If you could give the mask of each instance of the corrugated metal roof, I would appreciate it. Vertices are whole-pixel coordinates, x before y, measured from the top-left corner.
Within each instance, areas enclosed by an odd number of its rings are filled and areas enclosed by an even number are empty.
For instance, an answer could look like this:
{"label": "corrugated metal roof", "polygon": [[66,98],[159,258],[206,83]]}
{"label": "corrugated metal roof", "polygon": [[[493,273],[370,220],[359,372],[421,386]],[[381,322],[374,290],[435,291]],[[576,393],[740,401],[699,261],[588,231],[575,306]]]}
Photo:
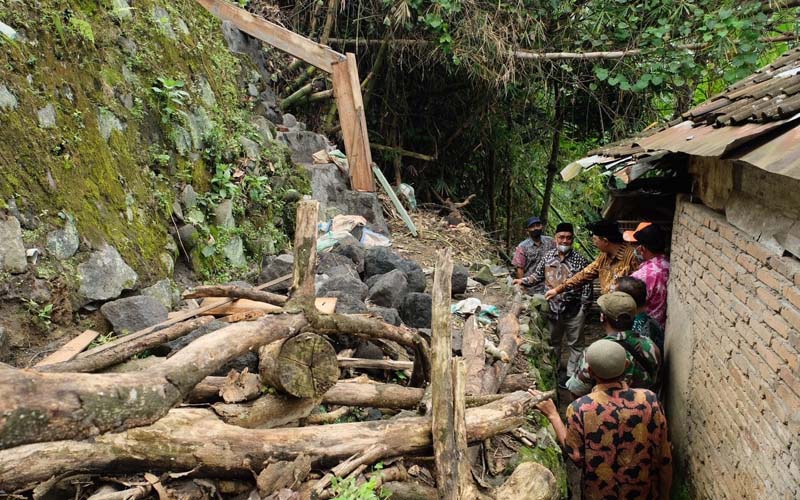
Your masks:
{"label": "corrugated metal roof", "polygon": [[[616,164],[616,172],[627,168],[627,178],[635,171],[638,175],[643,166],[633,169],[645,158],[662,151],[709,157],[721,157],[740,160],[772,173],[800,179],[800,47],[786,52],[773,63],[729,87],[723,92],[685,113],[681,122],[669,124],[662,129],[599,148],[591,153],[608,158],[622,158],[622,162]],[[652,161],[643,165],[644,169],[656,162]],[[591,168],[597,161],[583,168]]]}

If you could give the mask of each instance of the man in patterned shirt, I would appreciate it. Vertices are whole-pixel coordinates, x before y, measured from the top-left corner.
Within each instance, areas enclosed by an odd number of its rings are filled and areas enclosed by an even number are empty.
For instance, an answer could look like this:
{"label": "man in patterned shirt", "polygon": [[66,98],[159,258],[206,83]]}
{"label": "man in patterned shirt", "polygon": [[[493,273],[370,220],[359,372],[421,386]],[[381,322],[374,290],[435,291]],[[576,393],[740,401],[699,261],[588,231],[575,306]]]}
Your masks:
{"label": "man in patterned shirt", "polygon": [[[597,302],[601,310],[601,322],[606,332],[605,339],[613,341],[621,345],[626,352],[629,363],[624,374],[624,379],[631,387],[653,389],[656,385],[661,363],[661,353],[652,340],[631,330],[637,308],[634,299],[626,293],[616,291],[600,296]],[[576,397],[588,394],[597,381],[592,378],[585,351],[576,374],[569,379],[566,384],[567,389]]]}
{"label": "man in patterned shirt", "polygon": [[635,256],[633,248],[625,244],[617,222],[612,220],[601,220],[587,225],[587,227],[592,233],[593,244],[601,251],[598,257],[584,269],[557,287],[548,291],[545,295],[546,300],[551,300],[558,295],[566,291],[578,288],[599,278],[601,293],[608,293],[616,277],[629,275],[638,268],[638,262]]}
{"label": "man in patterned shirt", "polygon": [[[543,225],[539,217],[530,217],[526,222],[526,226],[529,237],[521,242],[516,248],[512,261],[512,265],[516,267],[516,278],[519,279],[531,275],[541,261],[544,255],[555,248],[555,243],[552,237],[543,236]],[[542,293],[544,290],[544,285],[540,284],[529,289],[529,293]]]}
{"label": "man in patterned shirt", "polygon": [[[629,388],[623,377],[629,361],[625,349],[617,342],[601,339],[591,345],[587,350],[586,355],[593,378],[598,381],[592,392],[572,402],[566,412],[566,426],[562,421],[552,400],[538,404],[537,408],[545,414],[553,426],[559,441],[570,458],[583,473],[581,487],[583,500],[668,500],[672,481],[672,456],[665,415],[655,394],[651,390]],[[531,390],[536,397],[541,393]]]}
{"label": "man in patterned shirt", "polygon": [[[562,337],[566,337],[566,342],[570,351],[570,356],[567,364],[565,376],[559,375],[559,383],[563,386],[567,379],[575,373],[584,343],[583,333],[586,313],[592,300],[592,286],[590,282],[581,288],[565,292],[549,302],[550,313],[548,318],[550,333],[550,345],[554,349],[557,366],[560,371]],[[555,288],[588,265],[587,260],[573,249],[574,229],[572,224],[563,222],[557,226],[555,234],[556,249],[546,253],[532,274],[524,278],[513,281],[515,285],[533,286],[543,282],[547,290]]]}
{"label": "man in patterned shirt", "polygon": [[670,263],[665,254],[666,240],[664,233],[658,226],[650,224],[632,234],[630,239],[642,261],[637,271],[633,272],[632,276],[645,282],[647,289],[647,313],[657,321],[663,329],[666,321],[667,305],[667,286],[670,270]]}

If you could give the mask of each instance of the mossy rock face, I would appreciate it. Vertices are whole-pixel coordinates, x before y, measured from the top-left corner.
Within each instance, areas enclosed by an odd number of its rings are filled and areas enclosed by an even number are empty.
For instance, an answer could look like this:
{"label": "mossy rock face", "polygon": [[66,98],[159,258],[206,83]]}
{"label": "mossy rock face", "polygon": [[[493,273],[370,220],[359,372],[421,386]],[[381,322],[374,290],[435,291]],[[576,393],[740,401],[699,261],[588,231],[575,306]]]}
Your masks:
{"label": "mossy rock face", "polygon": [[[207,153],[216,146],[211,128],[222,138],[246,136],[258,141],[258,134],[252,125],[245,84],[253,72],[250,60],[229,53],[218,21],[193,0],[136,0],[135,8],[120,14],[120,1],[42,0],[38,2],[0,2],[0,19],[23,35],[16,43],[0,42],[0,85],[15,97],[15,107],[0,108],[0,201],[15,200],[21,211],[32,210],[50,228],[60,227],[59,212],[72,214],[80,237],[94,249],[106,244],[114,246],[146,284],[166,275],[170,266],[164,259],[173,201],[184,183],[191,184],[201,196],[214,188],[212,180],[219,157],[234,164],[242,153],[238,145],[222,144],[219,156]],[[268,213],[274,230],[284,235],[293,227],[282,193],[288,189],[310,192],[303,172],[289,161],[284,149],[277,145],[264,143],[259,167],[271,194],[256,204],[243,204],[242,215]],[[188,150],[178,153],[171,139],[179,129],[191,130]],[[41,128],[36,112],[51,105],[55,111],[55,127]],[[171,88],[166,82],[182,82],[173,89],[187,92],[178,102],[162,92]],[[189,118],[203,116],[202,128]],[[157,20],[152,13],[163,13]]]}

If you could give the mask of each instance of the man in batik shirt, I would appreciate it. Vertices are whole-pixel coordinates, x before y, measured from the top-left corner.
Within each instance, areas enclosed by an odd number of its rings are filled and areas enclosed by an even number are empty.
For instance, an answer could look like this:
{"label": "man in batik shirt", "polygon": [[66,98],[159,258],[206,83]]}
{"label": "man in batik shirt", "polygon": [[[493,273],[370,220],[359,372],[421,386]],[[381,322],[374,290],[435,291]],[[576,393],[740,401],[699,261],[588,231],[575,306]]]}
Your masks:
{"label": "man in batik shirt", "polygon": [[[629,388],[623,379],[628,360],[626,350],[617,342],[602,339],[589,346],[586,355],[592,375],[597,381],[591,393],[572,402],[566,412],[566,426],[562,421],[553,402],[548,400],[536,406],[549,419],[565,452],[582,472],[582,499],[587,500],[669,500],[672,477],[672,460],[666,418],[655,394],[650,390]],[[530,391],[536,396],[542,394],[537,391]]]}
{"label": "man in batik shirt", "polygon": [[[516,278],[519,279],[531,275],[541,261],[543,256],[555,248],[555,243],[553,238],[543,235],[543,224],[540,218],[535,216],[530,218],[526,222],[526,227],[529,237],[524,240],[516,247],[514,255],[512,259],[512,264],[516,269]],[[539,284],[529,289],[529,293],[543,293],[544,289],[544,284]]]}
{"label": "man in batik shirt", "polygon": [[652,317],[664,328],[666,323],[667,305],[667,287],[670,270],[670,263],[664,252],[666,247],[666,239],[664,234],[658,226],[651,224],[633,233],[629,238],[641,262],[638,271],[633,272],[631,276],[640,279],[646,284],[647,292],[647,302],[646,311]]}
{"label": "man in batik shirt", "polygon": [[[548,317],[550,336],[550,345],[554,349],[559,383],[563,387],[568,378],[574,375],[584,346],[584,338],[583,334],[586,314],[592,301],[592,284],[588,283],[582,287],[564,293],[548,302],[550,311]],[[531,275],[513,282],[516,285],[532,286],[544,282],[546,290],[555,288],[587,266],[589,262],[573,249],[574,229],[572,224],[563,222],[556,227],[555,238],[557,247],[546,254]],[[560,371],[562,337],[567,342],[570,354],[564,375]]]}
{"label": "man in batik shirt", "polygon": [[617,277],[629,275],[638,268],[638,261],[635,256],[634,249],[624,241],[617,221],[611,220],[601,220],[586,225],[592,234],[592,242],[600,252],[596,259],[581,271],[577,273],[560,285],[547,291],[544,298],[551,300],[560,294],[573,289],[579,288],[599,278],[601,293],[605,294],[609,292],[614,281]]}
{"label": "man in batik shirt", "polygon": [[[632,387],[652,389],[657,386],[661,360],[660,351],[652,340],[637,333],[631,329],[637,308],[636,303],[632,297],[626,293],[616,291],[600,296],[597,302],[601,310],[601,323],[606,333],[605,339],[613,341],[621,345],[626,352],[629,363],[623,375],[625,382]],[[577,371],[566,383],[566,387],[573,395],[578,396],[588,394],[596,383],[592,375],[584,352]]]}

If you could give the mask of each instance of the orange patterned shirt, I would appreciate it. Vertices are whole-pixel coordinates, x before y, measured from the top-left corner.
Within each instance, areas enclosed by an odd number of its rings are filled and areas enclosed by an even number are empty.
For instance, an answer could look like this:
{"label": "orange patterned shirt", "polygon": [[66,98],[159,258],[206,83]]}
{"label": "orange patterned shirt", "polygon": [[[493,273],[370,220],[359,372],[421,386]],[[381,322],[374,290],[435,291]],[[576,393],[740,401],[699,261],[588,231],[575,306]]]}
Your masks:
{"label": "orange patterned shirt", "polygon": [[586,500],[649,500],[668,499],[672,476],[672,461],[666,419],[655,393],[646,389],[631,389],[623,382],[596,385],[591,393],[576,400],[567,409],[565,451],[575,464],[583,470],[582,498]]}
{"label": "orange patterned shirt", "polygon": [[639,263],[632,246],[626,244],[621,246],[613,257],[609,257],[606,253],[601,252],[599,256],[591,263],[555,289],[559,294],[565,291],[577,288],[598,278],[600,282],[601,294],[609,293],[611,286],[618,277],[624,276],[628,276],[638,269]]}

